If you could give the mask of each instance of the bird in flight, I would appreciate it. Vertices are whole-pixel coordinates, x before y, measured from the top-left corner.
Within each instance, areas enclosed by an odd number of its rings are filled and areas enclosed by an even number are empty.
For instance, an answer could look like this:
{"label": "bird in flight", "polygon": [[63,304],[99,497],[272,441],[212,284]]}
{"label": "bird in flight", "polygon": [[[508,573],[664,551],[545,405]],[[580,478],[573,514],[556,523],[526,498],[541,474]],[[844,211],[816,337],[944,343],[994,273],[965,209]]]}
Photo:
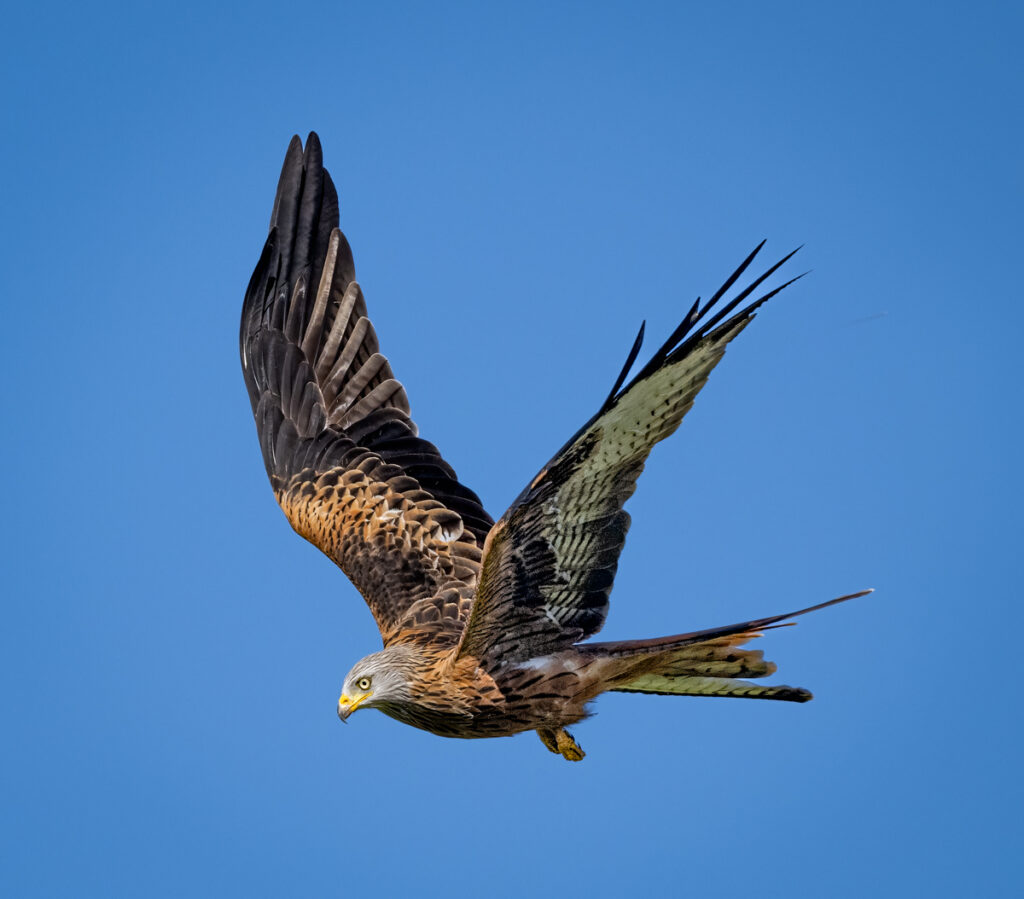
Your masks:
{"label": "bird in flight", "polygon": [[807,701],[812,694],[803,688],[750,682],[774,673],[776,665],[742,645],[789,618],[865,594],[846,596],[794,612],[691,633],[642,640],[587,642],[604,624],[617,563],[631,521],[624,509],[653,445],[673,433],[732,339],[748,325],[759,307],[795,279],[757,296],[758,289],[792,254],[726,299],[762,247],[757,247],[704,305],[697,301],[671,335],[627,384],[626,379],[640,351],[643,327],[604,403],[535,476],[496,524],[432,443],[418,436],[405,390],[380,351],[340,222],[337,192],[323,164],[319,137],[311,132],[304,149],[297,135],[289,144],[273,206],[269,235],[245,295],[240,328],[241,360],[264,461],[277,500],[293,528],[339,565],[365,599],[380,629],[384,648],[357,661],[345,678],[337,712],[344,722],[356,709],[375,708],[400,721],[449,738],[499,737],[535,729],[547,749],[575,762],[585,754],[566,728],[587,717],[587,704],[606,691]]}

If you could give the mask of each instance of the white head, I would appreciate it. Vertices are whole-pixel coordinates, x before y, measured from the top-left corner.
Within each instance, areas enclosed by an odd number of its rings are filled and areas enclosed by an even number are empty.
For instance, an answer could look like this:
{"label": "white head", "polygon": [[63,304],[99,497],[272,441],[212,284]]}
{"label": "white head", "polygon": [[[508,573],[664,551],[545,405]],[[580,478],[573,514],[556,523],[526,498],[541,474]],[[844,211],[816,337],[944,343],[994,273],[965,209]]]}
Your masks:
{"label": "white head", "polygon": [[408,647],[399,645],[391,647],[365,657],[357,662],[346,676],[338,706],[338,716],[344,722],[352,712],[361,707],[376,707],[384,703],[397,702],[413,702],[410,686],[411,671],[415,664],[415,653]]}

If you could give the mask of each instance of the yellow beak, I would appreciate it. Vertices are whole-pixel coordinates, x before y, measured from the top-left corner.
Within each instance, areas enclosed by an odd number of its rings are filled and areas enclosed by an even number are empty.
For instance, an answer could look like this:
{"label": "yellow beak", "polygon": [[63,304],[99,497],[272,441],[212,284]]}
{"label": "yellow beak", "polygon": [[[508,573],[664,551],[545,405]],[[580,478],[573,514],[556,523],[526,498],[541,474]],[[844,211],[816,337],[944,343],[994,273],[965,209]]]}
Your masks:
{"label": "yellow beak", "polygon": [[372,691],[360,695],[351,697],[346,694],[342,694],[338,703],[338,716],[344,722],[352,712],[353,712],[372,695]]}

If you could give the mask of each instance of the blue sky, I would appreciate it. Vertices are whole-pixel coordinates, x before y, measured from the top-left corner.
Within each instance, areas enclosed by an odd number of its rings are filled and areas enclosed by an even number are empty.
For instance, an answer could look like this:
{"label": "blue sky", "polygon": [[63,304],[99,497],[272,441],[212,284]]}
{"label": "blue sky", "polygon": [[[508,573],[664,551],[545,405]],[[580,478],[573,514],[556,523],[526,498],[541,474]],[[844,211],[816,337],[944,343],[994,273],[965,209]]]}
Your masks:
{"label": "blue sky", "polygon": [[[0,743],[0,892],[22,896],[522,895],[540,889],[609,896],[640,888],[672,895],[755,890],[761,897],[978,896],[1014,885],[1020,844],[1019,543],[1020,450],[1021,16],[1015,5],[673,3],[76,5],[45,2],[6,12],[3,67],[5,328],[1,331],[8,514],[3,518],[5,735]],[[292,533],[267,488],[236,355],[240,298],[264,240],[277,174],[290,135],[319,131],[372,317],[419,424],[496,516],[604,397],[642,318],[655,345],[700,294],[707,296],[762,237],[776,257],[805,242],[794,269],[814,272],[771,302],[731,349],[677,435],[656,450],[629,509],[634,517],[603,638],[655,636],[789,610],[872,585],[875,595],[810,617],[761,641],[783,681],[812,688],[808,706],[609,695],[575,732],[589,757],[573,766],[547,753],[536,738],[448,742],[368,712],[341,728],[334,711],[343,674],[380,640],[362,601],[332,564]]]}

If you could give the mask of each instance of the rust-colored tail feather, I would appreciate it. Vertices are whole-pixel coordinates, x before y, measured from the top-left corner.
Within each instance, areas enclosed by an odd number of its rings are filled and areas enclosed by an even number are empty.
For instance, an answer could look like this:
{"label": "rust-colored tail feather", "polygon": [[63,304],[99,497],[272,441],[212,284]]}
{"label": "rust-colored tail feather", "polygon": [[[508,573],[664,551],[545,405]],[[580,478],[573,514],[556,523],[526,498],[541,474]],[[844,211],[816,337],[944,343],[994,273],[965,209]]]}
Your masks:
{"label": "rust-colored tail feather", "polygon": [[835,599],[791,613],[764,618],[719,628],[653,639],[584,644],[577,648],[617,661],[618,671],[610,676],[607,689],[611,691],[698,696],[720,696],[805,702],[814,697],[808,690],[784,685],[759,685],[739,678],[763,678],[776,672],[775,664],[764,660],[762,651],[738,648],[765,630],[788,626],[787,619],[868,594],[871,589]]}

